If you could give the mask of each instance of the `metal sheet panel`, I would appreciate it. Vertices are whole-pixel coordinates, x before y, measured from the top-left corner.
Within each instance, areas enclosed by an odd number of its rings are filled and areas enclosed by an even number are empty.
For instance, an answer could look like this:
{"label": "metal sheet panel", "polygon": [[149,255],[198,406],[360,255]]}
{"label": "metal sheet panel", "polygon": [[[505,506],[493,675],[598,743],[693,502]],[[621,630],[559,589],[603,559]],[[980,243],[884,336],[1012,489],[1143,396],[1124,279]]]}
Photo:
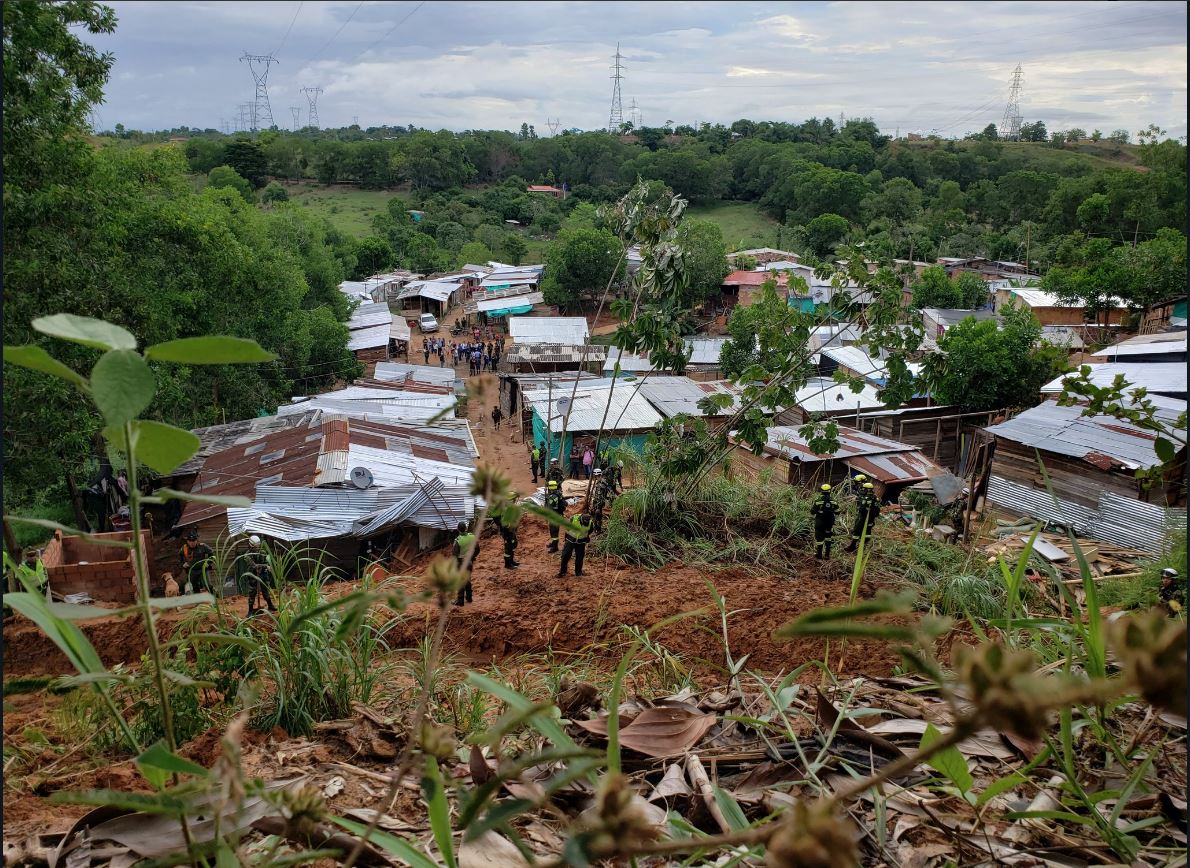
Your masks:
{"label": "metal sheet panel", "polygon": [[[1179,362],[1137,363],[1113,362],[1089,365],[1091,369],[1089,379],[1094,385],[1102,387],[1111,385],[1117,375],[1122,375],[1130,387],[1143,387],[1150,393],[1161,394],[1171,397],[1185,397],[1187,393],[1187,368],[1185,363]],[[1062,392],[1064,380],[1074,374],[1066,374],[1041,387],[1042,394],[1055,394]]]}
{"label": "metal sheet panel", "polygon": [[1091,525],[1090,531],[1091,537],[1157,554],[1162,553],[1172,529],[1186,526],[1187,514],[1186,509],[1167,509],[1108,492],[1102,492],[1100,496],[1098,515]]}
{"label": "metal sheet panel", "polygon": [[1095,511],[1079,504],[1054,498],[1046,491],[1026,487],[993,474],[989,479],[986,500],[1016,515],[1032,517],[1072,527],[1077,533],[1086,533],[1096,516]]}
{"label": "metal sheet panel", "polygon": [[557,407],[558,399],[574,397],[568,416],[567,430],[573,432],[598,431],[602,425],[604,431],[634,431],[651,429],[663,418],[643,396],[636,392],[632,383],[621,383],[617,386],[593,387],[581,381],[576,391],[573,384],[554,388],[551,403],[549,391],[540,389],[524,393],[524,399],[543,421],[548,419],[551,432],[560,433],[563,428],[563,420]]}
{"label": "metal sheet panel", "polygon": [[587,344],[589,336],[589,328],[585,317],[544,317],[516,316],[509,318],[509,330],[513,343],[546,343]]}
{"label": "metal sheet panel", "polygon": [[393,362],[377,362],[374,377],[379,380],[400,381],[408,377],[419,382],[446,385],[453,385],[458,375],[450,368]]}
{"label": "metal sheet panel", "polygon": [[393,317],[387,303],[363,303],[353,311],[348,322],[348,327],[351,331],[383,325],[387,328],[392,321]]}
{"label": "metal sheet panel", "polygon": [[353,352],[371,349],[388,347],[391,320],[381,324],[357,329],[350,332],[348,344],[348,349]]}

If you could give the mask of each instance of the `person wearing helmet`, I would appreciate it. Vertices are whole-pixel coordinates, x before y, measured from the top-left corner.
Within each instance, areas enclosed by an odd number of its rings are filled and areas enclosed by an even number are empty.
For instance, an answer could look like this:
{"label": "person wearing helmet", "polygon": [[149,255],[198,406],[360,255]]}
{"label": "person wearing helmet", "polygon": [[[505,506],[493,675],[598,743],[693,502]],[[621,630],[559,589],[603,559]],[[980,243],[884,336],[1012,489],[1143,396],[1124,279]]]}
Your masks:
{"label": "person wearing helmet", "polygon": [[181,566],[180,575],[184,577],[184,582],[191,587],[186,593],[200,593],[210,590],[207,575],[214,553],[208,545],[199,541],[199,535],[197,529],[191,528],[186,533],[179,555]]}
{"label": "person wearing helmet", "polygon": [[517,528],[519,521],[519,511],[514,511],[514,516],[495,515],[494,519],[503,541],[504,548],[505,569],[514,569],[520,565],[515,559],[515,551],[518,545]]}
{"label": "person wearing helmet", "polygon": [[587,513],[582,513],[576,518],[577,528],[567,526],[558,576],[562,577],[566,575],[572,553],[575,561],[575,577],[581,577],[586,548],[593,522],[591,515]]}
{"label": "person wearing helmet", "polygon": [[619,459],[610,469],[609,482],[612,487],[613,492],[618,495],[622,493],[624,461]]}
{"label": "person wearing helmet", "polygon": [[594,481],[591,502],[591,513],[593,521],[593,531],[597,533],[601,532],[605,507],[613,496],[608,477],[601,468],[597,468],[593,471]]}
{"label": "person wearing helmet", "polygon": [[249,549],[245,556],[247,569],[248,616],[251,617],[261,611],[256,604],[258,595],[263,598],[269,612],[277,611],[269,592],[269,587],[273,580],[273,576],[266,551],[262,547],[261,537],[252,534],[248,539]]}
{"label": "person wearing helmet", "polygon": [[530,454],[531,460],[531,470],[533,478],[533,483],[537,484],[543,456],[544,454],[544,444],[536,443],[531,448]]}
{"label": "person wearing helmet", "polygon": [[[452,547],[452,551],[457,565],[465,574],[465,583],[459,588],[455,604],[460,607],[467,603],[473,602],[472,575],[473,565],[479,554],[479,543],[476,533],[469,531],[467,521],[460,521],[457,526],[458,534]],[[465,566],[469,550],[471,550],[470,564]]]}
{"label": "person wearing helmet", "polygon": [[1176,616],[1183,611],[1185,603],[1185,589],[1183,584],[1179,579],[1177,570],[1170,568],[1164,568],[1161,572],[1161,585],[1159,593],[1160,598],[1170,615]]}
{"label": "person wearing helmet", "polygon": [[[565,517],[566,501],[562,494],[559,481],[551,479],[547,481],[544,506],[561,516]],[[557,553],[559,549],[559,526],[551,523],[549,527],[550,541],[546,548],[549,553]]]}
{"label": "person wearing helmet", "polygon": [[811,507],[811,515],[814,521],[815,558],[822,560],[829,560],[832,541],[831,537],[837,513],[837,506],[831,495],[832,486],[828,484],[823,484]]}
{"label": "person wearing helmet", "polygon": [[856,497],[855,504],[856,510],[848,546],[846,552],[855,552],[861,540],[870,538],[880,511],[880,503],[875,494],[873,482],[863,481]]}
{"label": "person wearing helmet", "polygon": [[550,458],[549,464],[549,468],[546,474],[547,482],[552,480],[557,482],[559,490],[565,477],[561,469],[558,458]]}

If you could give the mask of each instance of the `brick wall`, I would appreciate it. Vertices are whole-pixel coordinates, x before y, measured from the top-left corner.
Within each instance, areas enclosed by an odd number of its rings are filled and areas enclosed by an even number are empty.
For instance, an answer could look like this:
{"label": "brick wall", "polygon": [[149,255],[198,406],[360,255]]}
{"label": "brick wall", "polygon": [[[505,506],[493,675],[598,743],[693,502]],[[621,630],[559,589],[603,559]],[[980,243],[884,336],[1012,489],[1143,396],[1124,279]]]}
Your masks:
{"label": "brick wall", "polygon": [[[87,592],[96,601],[123,603],[134,603],[136,595],[135,577],[131,552],[91,543],[76,537],[66,537],[56,534],[43,553],[42,561],[46,567],[51,589],[61,595]],[[146,530],[141,533],[140,544],[147,557],[151,552],[151,533]],[[98,534],[102,538],[130,540],[132,536],[128,533]]]}

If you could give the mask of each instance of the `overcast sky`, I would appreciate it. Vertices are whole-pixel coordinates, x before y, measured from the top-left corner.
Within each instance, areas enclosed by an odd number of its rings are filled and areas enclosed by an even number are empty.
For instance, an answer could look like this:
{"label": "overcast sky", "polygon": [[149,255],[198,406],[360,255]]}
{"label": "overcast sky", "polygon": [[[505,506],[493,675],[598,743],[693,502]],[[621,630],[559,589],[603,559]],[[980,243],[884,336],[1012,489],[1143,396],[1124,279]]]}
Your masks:
{"label": "overcast sky", "polygon": [[116,56],[106,100],[96,119],[101,128],[219,127],[256,93],[244,52],[277,56],[268,78],[268,93],[277,126],[292,127],[291,106],[301,105],[301,123],[308,121],[301,86],[322,86],[319,109],[322,126],[408,124],[437,129],[517,129],[526,121],[548,135],[548,119],[559,119],[563,128],[596,129],[607,125],[611,92],[610,67],[618,40],[624,57],[623,104],[626,117],[634,98],[645,124],[729,122],[739,118],[797,121],[813,116],[872,116],[883,130],[958,135],[1001,121],[1015,64],[1023,65],[1022,116],[1058,128],[1137,130],[1155,122],[1175,136],[1186,134],[1187,8],[1183,2],[1126,2],[548,3],[333,0],[329,2],[113,2],[119,21],[115,34],[92,40]]}

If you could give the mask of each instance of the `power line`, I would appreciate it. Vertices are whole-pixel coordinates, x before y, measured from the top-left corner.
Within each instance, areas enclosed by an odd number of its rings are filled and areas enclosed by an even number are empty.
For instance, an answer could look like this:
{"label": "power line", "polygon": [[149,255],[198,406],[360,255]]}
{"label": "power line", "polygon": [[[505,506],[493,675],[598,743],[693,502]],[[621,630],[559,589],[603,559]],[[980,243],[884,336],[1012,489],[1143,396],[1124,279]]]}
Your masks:
{"label": "power line", "polygon": [[330,47],[345,28],[351,21],[359,10],[364,4],[364,0],[360,0],[360,2],[354,9],[351,14],[335,33],[328,42],[321,47],[316,53],[300,65],[299,69],[311,63],[318,58]]}
{"label": "power line", "polygon": [[279,54],[281,50],[285,45],[303,5],[304,0],[303,2],[299,2],[294,14],[286,31],[280,46],[274,50],[273,54]]}
{"label": "power line", "polygon": [[346,63],[353,63],[365,54],[372,50],[377,45],[384,41],[399,27],[403,24],[425,4],[426,0],[421,1],[408,13],[395,24],[382,36]]}

